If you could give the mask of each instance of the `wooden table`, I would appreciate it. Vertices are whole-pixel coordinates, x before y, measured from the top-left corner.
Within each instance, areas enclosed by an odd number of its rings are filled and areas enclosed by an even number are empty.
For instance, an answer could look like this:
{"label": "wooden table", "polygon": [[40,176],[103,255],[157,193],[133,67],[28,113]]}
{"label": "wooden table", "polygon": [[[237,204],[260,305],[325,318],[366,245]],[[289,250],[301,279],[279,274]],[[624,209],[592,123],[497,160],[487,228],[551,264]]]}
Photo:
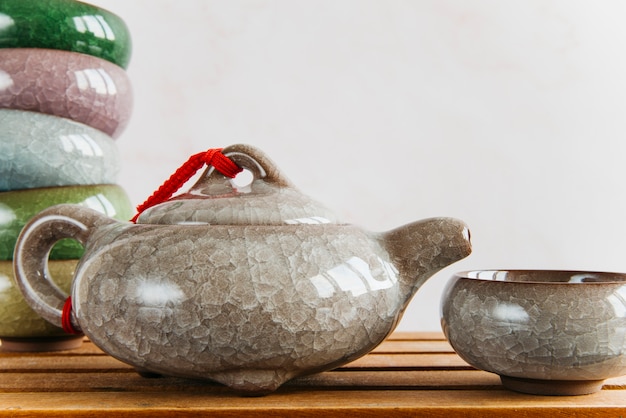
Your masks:
{"label": "wooden table", "polygon": [[176,378],[141,378],[131,367],[108,356],[87,340],[79,350],[45,353],[0,353],[0,416],[98,416],[109,414],[119,417],[142,416],[240,416],[343,416],[348,417],[432,416],[449,417],[457,413],[463,417],[512,416],[595,416],[626,417],[626,378],[616,378],[607,381],[602,391],[596,394],[572,397],[556,397],[525,395],[505,390],[496,375],[473,369],[458,357],[440,333],[396,333],[367,356],[338,369],[289,382],[274,393],[264,397],[241,397],[224,387],[216,384]]}

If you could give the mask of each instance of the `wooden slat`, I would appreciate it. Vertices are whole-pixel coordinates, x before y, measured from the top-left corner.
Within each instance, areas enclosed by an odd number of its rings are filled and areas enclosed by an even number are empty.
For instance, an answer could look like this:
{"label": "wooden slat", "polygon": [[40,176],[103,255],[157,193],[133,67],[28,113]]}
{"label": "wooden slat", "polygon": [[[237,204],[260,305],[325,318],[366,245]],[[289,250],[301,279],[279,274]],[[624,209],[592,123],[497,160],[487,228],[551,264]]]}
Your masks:
{"label": "wooden slat", "polygon": [[[76,357],[62,356],[38,357],[22,357],[4,358],[0,356],[0,369],[4,372],[22,373],[33,372],[65,372],[77,371],[104,372],[134,370],[131,366],[108,356],[95,356],[78,359]],[[428,369],[471,368],[468,364],[454,354],[376,354],[363,357],[341,367],[341,369]]]}
{"label": "wooden slat", "polygon": [[90,357],[60,356],[38,357],[25,356],[8,358],[0,356],[0,368],[1,372],[22,373],[36,372],[51,373],[77,371],[92,372],[102,372],[104,373],[114,371],[135,370],[132,366],[126,364],[111,357],[95,355]]}
{"label": "wooden slat", "polygon": [[396,333],[370,354],[335,370],[298,378],[284,385],[274,393],[264,397],[246,398],[217,383],[170,377],[149,379],[139,376],[132,367],[105,354],[88,340],[77,350],[47,353],[9,353],[0,351],[0,416],[103,416],[112,413],[117,416],[195,416],[202,414],[213,416],[365,416],[424,416],[447,417],[458,413],[465,417],[483,416],[526,417],[553,414],[562,416],[577,415],[588,417],[603,416],[626,416],[626,376],[608,379],[600,393],[575,397],[550,397],[526,395],[504,390],[497,375],[474,369],[457,356],[441,333]]}
{"label": "wooden slat", "polygon": [[592,396],[586,396],[583,403],[579,397],[542,397],[512,393],[504,390],[451,391],[441,390],[425,391],[416,393],[411,391],[370,391],[332,392],[312,390],[298,392],[294,390],[278,393],[264,397],[245,398],[226,393],[213,396],[197,393],[161,392],[148,398],[141,392],[115,393],[53,393],[43,396],[35,393],[13,394],[0,394],[0,405],[3,405],[5,414],[16,417],[23,416],[63,417],[72,415],[99,416],[113,412],[118,416],[154,417],[163,414],[169,417],[187,417],[202,414],[213,417],[239,417],[243,416],[260,417],[312,417],[316,416],[359,417],[421,416],[442,417],[458,416],[467,417],[544,417],[558,411],[560,416],[603,417],[618,417],[625,412],[623,394],[616,391],[603,391]]}
{"label": "wooden slat", "polygon": [[[67,391],[74,392],[97,391],[127,391],[158,392],[165,390],[178,390],[208,392],[213,391],[218,384],[206,381],[200,381],[168,377],[158,378],[142,378],[137,373],[113,372],[109,373],[56,373],[52,375],[44,373],[1,373],[0,378],[0,392],[50,392]],[[405,371],[401,373],[390,371],[363,372],[353,371],[331,371],[299,378],[287,383],[285,387],[319,387],[355,389],[366,387],[382,389],[395,388],[410,388],[415,390],[452,387],[462,389],[489,386],[500,386],[499,379],[495,374],[473,370],[464,370],[460,371]]]}
{"label": "wooden slat", "polygon": [[[213,392],[217,388],[226,389],[213,382],[168,377],[156,378],[144,378],[133,372],[111,372],[107,373],[0,373],[0,393],[13,392],[41,392],[128,391],[155,392],[177,390],[183,390],[191,392]],[[393,371],[384,371],[366,372],[337,370],[298,378],[284,385],[287,387],[321,387],[351,389],[368,388],[381,390],[394,389],[428,390],[436,388],[466,390],[489,387],[501,387],[498,375],[478,370],[440,370],[404,371],[400,373]],[[626,378],[616,378],[607,381],[605,389],[611,390],[623,389],[626,385]]]}
{"label": "wooden slat", "polygon": [[406,354],[405,353],[392,355],[388,354],[375,354],[366,356],[356,360],[349,364],[342,367],[352,369],[383,369],[387,370],[392,369],[439,369],[462,368],[472,368],[466,362],[456,355],[452,354]]}
{"label": "wooden slat", "polygon": [[393,341],[385,341],[373,350],[372,353],[422,353],[431,352],[454,353],[453,349],[447,341],[439,340],[425,341],[395,340]]}
{"label": "wooden slat", "polygon": [[414,341],[418,340],[423,341],[445,341],[446,339],[442,332],[395,332],[390,335],[385,341]]}

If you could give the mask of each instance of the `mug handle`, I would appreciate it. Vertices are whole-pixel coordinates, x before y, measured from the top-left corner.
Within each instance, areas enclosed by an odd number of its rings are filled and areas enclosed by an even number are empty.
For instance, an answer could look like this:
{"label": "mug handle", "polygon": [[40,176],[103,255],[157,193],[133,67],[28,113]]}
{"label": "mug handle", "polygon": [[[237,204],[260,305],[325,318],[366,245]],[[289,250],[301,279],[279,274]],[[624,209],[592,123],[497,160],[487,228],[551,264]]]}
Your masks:
{"label": "mug handle", "polygon": [[[53,246],[60,240],[66,238],[75,239],[85,247],[91,234],[96,228],[116,221],[92,209],[83,206],[71,204],[63,204],[50,207],[40,212],[28,221],[22,230],[16,242],[13,263],[14,274],[17,284],[27,303],[36,313],[55,326],[62,327],[62,315],[63,307],[68,296],[55,284],[50,275],[48,267],[48,257]],[[72,318],[72,325],[79,329],[74,318]]]}

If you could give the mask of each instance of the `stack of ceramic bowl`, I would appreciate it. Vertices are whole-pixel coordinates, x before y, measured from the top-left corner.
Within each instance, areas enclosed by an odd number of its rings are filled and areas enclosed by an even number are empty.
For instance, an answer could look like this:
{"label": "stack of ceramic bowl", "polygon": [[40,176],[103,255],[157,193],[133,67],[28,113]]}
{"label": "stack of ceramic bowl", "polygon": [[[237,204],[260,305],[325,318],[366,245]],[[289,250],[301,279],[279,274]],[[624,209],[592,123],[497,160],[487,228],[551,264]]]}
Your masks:
{"label": "stack of ceramic bowl", "polygon": [[[133,97],[130,83],[125,70],[131,54],[131,40],[126,24],[116,15],[92,5],[72,0],[1,0],[0,5],[0,339],[3,350],[28,351],[64,349],[80,346],[82,338],[70,336],[36,315],[27,305],[14,285],[12,261],[15,242],[22,227],[34,215],[45,208],[59,203],[71,203],[90,207],[116,219],[127,220],[132,216],[131,204],[125,191],[116,182],[121,160],[115,141],[127,125],[130,115]],[[67,293],[73,272],[84,248],[76,241],[62,240],[50,252],[49,271],[56,284]]]}

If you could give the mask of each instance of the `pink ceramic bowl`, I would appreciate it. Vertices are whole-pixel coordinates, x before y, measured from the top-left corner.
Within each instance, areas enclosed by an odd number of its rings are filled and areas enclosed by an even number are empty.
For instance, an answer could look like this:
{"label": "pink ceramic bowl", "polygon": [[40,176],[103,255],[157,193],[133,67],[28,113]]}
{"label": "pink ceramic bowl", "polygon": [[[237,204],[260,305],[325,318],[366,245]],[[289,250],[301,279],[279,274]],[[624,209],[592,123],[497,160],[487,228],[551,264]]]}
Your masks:
{"label": "pink ceramic bowl", "polygon": [[108,61],[90,55],[53,49],[18,48],[0,49],[0,108],[34,111],[70,119],[85,124],[101,131],[114,138],[119,137],[128,123],[132,112],[133,96],[130,80],[122,68]]}

